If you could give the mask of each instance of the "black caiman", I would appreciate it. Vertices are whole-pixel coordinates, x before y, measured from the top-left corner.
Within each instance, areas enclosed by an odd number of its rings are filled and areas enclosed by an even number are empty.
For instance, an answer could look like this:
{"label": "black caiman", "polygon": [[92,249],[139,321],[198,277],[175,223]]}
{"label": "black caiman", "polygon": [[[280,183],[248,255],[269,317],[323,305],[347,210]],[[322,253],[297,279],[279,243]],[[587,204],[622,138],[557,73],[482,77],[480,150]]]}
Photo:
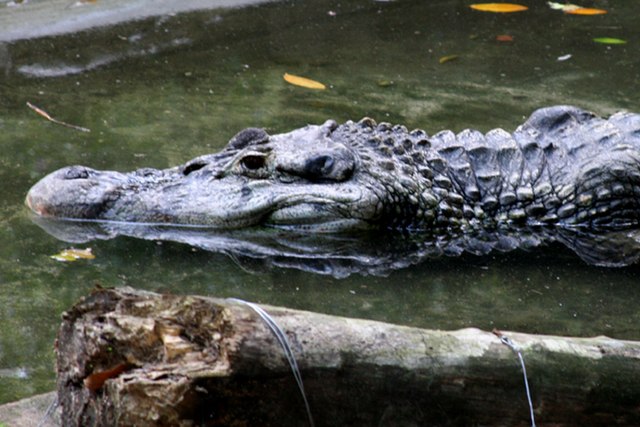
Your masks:
{"label": "black caiman", "polygon": [[[435,135],[369,119],[341,124],[331,120],[273,136],[261,129],[251,127],[236,134],[221,152],[198,157],[178,166],[163,170],[145,168],[129,173],[96,170],[82,166],[70,166],[53,172],[34,185],[26,196],[26,204],[40,217],[111,222],[202,226],[219,230],[241,229],[260,225],[306,233],[331,233],[370,229],[399,230],[437,237],[443,235],[499,234],[503,230],[512,236],[515,230],[544,230],[545,241],[558,230],[567,233],[615,232],[617,237],[629,230],[637,230],[640,222],[640,115],[624,112],[605,118],[572,106],[555,106],[537,110],[512,133],[497,128],[484,134],[473,130],[439,132]],[[586,255],[590,262],[605,265],[623,265],[629,262]]]}

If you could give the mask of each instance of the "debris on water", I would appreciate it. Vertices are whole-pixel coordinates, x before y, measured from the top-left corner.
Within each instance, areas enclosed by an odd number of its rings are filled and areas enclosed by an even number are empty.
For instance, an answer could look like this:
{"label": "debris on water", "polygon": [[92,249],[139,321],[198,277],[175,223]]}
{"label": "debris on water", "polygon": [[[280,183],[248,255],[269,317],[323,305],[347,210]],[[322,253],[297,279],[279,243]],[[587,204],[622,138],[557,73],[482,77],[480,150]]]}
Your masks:
{"label": "debris on water", "polygon": [[593,39],[594,42],[602,44],[607,44],[611,45],[618,44],[627,44],[626,40],[610,37],[599,37]]}
{"label": "debris on water", "polygon": [[472,9],[485,12],[502,13],[510,13],[524,11],[528,10],[528,7],[522,5],[509,3],[483,3],[479,4],[473,4],[469,6]]}
{"label": "debris on water", "polygon": [[15,368],[8,368],[0,369],[0,378],[26,379],[30,377],[28,370],[23,367],[19,367]]}
{"label": "debris on water", "polygon": [[80,249],[70,248],[63,250],[57,254],[51,256],[52,259],[63,262],[70,262],[75,261],[79,259],[95,259],[95,256],[92,252],[91,248]]}
{"label": "debris on water", "polygon": [[510,35],[506,34],[501,34],[503,35],[497,35],[496,37],[496,41],[503,42],[512,42],[514,41],[514,37]]}
{"label": "debris on water", "polygon": [[581,7],[567,11],[564,12],[566,13],[576,15],[597,15],[606,14],[607,12],[606,10],[593,8],[584,8]]}
{"label": "debris on water", "polygon": [[396,83],[392,80],[381,79],[376,82],[379,87],[387,87],[392,86]]}
{"label": "debris on water", "polygon": [[448,55],[446,56],[440,57],[438,61],[439,63],[440,64],[444,64],[458,59],[459,57],[459,55]]}
{"label": "debris on water", "polygon": [[547,2],[547,3],[551,9],[558,10],[568,14],[579,15],[598,15],[605,14],[608,12],[603,9],[590,8],[586,8],[578,5],[566,3],[562,3],[552,2]]}
{"label": "debris on water", "polygon": [[326,85],[317,81],[307,78],[285,73],[283,77],[286,82],[293,85],[310,89],[319,90],[326,90]]}
{"label": "debris on water", "polygon": [[67,123],[54,118],[47,113],[47,112],[31,103],[26,101],[27,106],[38,114],[46,119],[51,122],[80,131],[85,132],[90,132],[90,129],[83,127]]}

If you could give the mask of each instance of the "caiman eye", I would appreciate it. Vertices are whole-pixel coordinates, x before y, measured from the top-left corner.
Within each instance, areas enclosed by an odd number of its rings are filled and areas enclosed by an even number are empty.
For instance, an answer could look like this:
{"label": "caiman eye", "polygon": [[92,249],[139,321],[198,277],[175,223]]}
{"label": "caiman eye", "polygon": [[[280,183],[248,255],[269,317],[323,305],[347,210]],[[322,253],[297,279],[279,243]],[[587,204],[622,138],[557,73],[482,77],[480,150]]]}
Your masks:
{"label": "caiman eye", "polygon": [[265,159],[263,156],[255,155],[249,155],[244,157],[240,160],[241,164],[248,170],[256,170],[265,167]]}

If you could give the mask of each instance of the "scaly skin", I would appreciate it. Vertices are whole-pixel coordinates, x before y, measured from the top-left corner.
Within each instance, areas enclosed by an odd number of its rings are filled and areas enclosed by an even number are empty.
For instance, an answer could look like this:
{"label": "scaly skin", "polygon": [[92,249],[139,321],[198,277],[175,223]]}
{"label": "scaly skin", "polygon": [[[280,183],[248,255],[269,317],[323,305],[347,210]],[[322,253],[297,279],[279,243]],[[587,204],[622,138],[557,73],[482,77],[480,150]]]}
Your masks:
{"label": "scaly skin", "polygon": [[227,229],[259,225],[320,232],[375,228],[419,230],[492,230],[521,225],[538,225],[619,230],[637,226],[640,219],[640,115],[619,112],[606,120],[574,107],[558,106],[538,110],[512,134],[497,128],[485,134],[468,129],[456,135],[448,130],[429,137],[423,130],[408,131],[404,126],[393,126],[368,119],[338,125],[332,121],[272,136],[259,129],[246,129],[234,137],[220,153],[202,156],[167,170],[143,169],[129,173],[98,171],[81,166],[62,168],[39,181],[28,193],[26,203],[38,216],[131,222],[185,224]]}

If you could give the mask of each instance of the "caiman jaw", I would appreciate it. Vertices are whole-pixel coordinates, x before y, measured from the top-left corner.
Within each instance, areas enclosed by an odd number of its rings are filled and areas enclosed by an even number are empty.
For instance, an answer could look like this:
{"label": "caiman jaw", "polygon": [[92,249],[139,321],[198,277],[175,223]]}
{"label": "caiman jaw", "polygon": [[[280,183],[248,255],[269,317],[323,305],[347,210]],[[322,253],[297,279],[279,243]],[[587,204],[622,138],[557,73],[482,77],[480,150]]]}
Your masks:
{"label": "caiman jaw", "polygon": [[[315,198],[305,199],[301,197],[301,202],[294,202],[290,199],[286,205],[273,211],[266,219],[264,223],[266,225],[286,229],[316,232],[337,232],[347,230],[357,230],[370,228],[370,225],[361,219],[356,217],[349,218],[339,212],[341,203],[335,200],[326,198]],[[356,204],[356,200],[352,199],[347,201],[342,201],[345,206]]]}

